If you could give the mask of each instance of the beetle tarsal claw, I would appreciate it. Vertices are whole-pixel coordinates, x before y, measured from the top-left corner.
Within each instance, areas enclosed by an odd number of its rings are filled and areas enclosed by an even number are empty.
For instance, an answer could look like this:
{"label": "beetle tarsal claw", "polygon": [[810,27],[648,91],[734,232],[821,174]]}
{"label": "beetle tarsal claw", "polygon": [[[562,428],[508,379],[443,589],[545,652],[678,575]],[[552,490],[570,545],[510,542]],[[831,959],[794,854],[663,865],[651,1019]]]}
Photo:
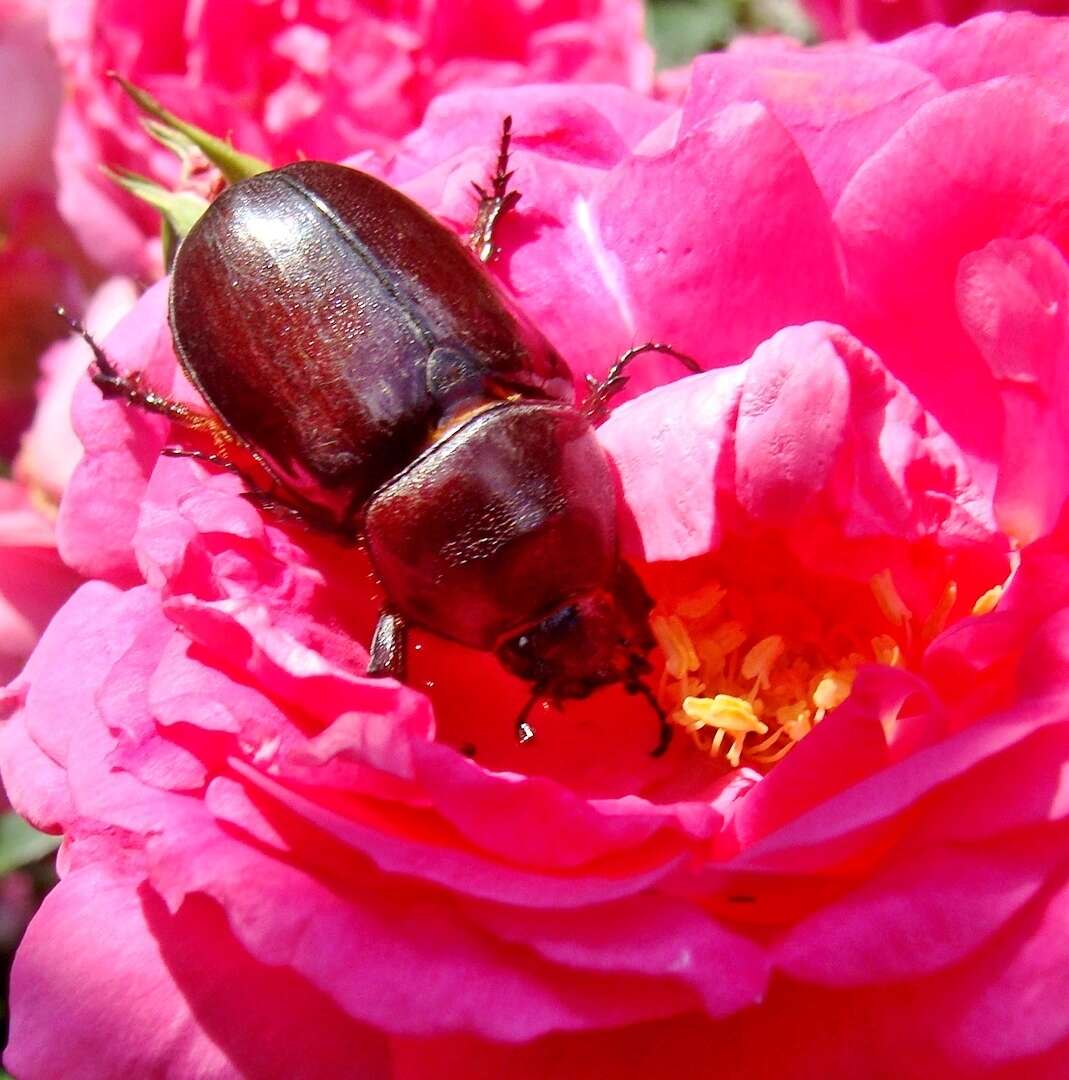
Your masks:
{"label": "beetle tarsal claw", "polygon": [[673,727],[651,688],[639,679],[625,685],[626,692],[644,697],[656,714],[660,724],[660,730],[658,743],[650,753],[650,757],[660,757],[664,755],[670,745],[674,731]]}

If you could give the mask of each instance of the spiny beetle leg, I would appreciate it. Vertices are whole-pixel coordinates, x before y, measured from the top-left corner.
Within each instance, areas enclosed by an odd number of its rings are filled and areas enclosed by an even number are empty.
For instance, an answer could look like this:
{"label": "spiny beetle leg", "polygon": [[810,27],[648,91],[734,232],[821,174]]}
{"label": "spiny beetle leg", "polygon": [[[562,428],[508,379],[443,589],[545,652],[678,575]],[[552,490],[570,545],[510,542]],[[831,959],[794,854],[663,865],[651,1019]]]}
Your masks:
{"label": "spiny beetle leg", "polygon": [[515,722],[515,733],[518,744],[524,745],[536,738],[537,732],[533,725],[528,721],[528,717],[534,707],[543,697],[547,689],[545,683],[536,683],[528,700],[523,707]]}
{"label": "spiny beetle leg", "polygon": [[509,153],[511,138],[511,116],[506,116],[503,121],[498,155],[494,173],[489,190],[473,182],[473,186],[479,196],[479,205],[469,240],[469,246],[482,262],[487,263],[497,254],[498,249],[494,241],[495,230],[502,216],[519,201],[520,195],[517,191],[508,191],[508,184],[513,174],[509,169]]}
{"label": "spiny beetle leg", "polygon": [[407,626],[400,614],[385,608],[380,614],[373,635],[367,672],[369,676],[391,677],[403,681],[406,667]]}
{"label": "spiny beetle leg", "polygon": [[105,398],[122,398],[132,405],[157,414],[163,415],[189,429],[207,432],[220,449],[233,442],[232,436],[222,423],[212,416],[199,413],[182,403],[168,399],[143,386],[140,373],[125,374],[120,372],[81,323],[71,317],[65,309],[57,307],[56,312],[88,345],[92,351],[94,359],[91,369],[91,379]]}
{"label": "spiny beetle leg", "polygon": [[[217,449],[214,453],[178,447],[165,447],[162,452],[166,456],[191,458],[222,468],[239,476],[249,490],[241,495],[259,508],[283,520],[299,521],[307,527],[328,533],[341,541],[355,542],[354,532],[305,507],[289,502],[275,489],[266,489],[259,485],[249,473],[230,459],[229,453],[237,441],[229,430],[216,416],[199,413],[182,403],[171,400],[143,387],[140,372],[125,374],[120,372],[85,328],[60,307],[55,311],[89,345],[94,357],[91,373],[92,380],[105,398],[121,398],[136,407],[165,416],[188,430],[205,433]],[[263,466],[270,477],[271,472],[265,461],[253,452],[254,459]]]}
{"label": "spiny beetle leg", "polygon": [[700,365],[691,357],[666,344],[655,342],[648,342],[629,349],[620,356],[610,368],[604,379],[600,380],[591,375],[587,375],[586,380],[590,393],[582,407],[585,414],[594,422],[606,416],[611,399],[625,387],[629,378],[624,372],[629,363],[640,355],[653,352],[669,355],[677,359],[690,371],[696,373],[702,371]]}
{"label": "spiny beetle leg", "polygon": [[626,691],[631,694],[636,694],[645,698],[657,716],[660,726],[658,743],[650,753],[650,757],[660,757],[664,755],[670,744],[674,733],[674,729],[667,716],[650,687],[639,679],[635,679],[625,685]]}
{"label": "spiny beetle leg", "polygon": [[[339,523],[327,514],[320,512],[313,506],[288,500],[280,491],[260,488],[240,469],[234,467],[229,470],[242,476],[250,489],[241,493],[241,497],[260,510],[281,522],[299,524],[307,530],[327,535],[342,545],[353,545],[359,542],[359,534],[357,530]],[[187,456],[210,460],[214,455],[202,455],[196,452],[172,454],[172,456]]]}
{"label": "spiny beetle leg", "polygon": [[274,493],[260,487],[248,472],[220,453],[212,453],[188,448],[168,446],[163,448],[161,454],[168,457],[193,459],[212,465],[239,476],[251,493],[268,497],[274,497]]}

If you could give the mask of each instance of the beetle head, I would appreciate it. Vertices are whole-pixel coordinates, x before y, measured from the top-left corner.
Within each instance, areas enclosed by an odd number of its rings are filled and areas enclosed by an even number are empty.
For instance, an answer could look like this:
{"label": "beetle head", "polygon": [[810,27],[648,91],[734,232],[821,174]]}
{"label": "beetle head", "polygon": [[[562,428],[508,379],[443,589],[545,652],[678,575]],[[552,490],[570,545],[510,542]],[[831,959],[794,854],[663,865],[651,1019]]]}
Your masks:
{"label": "beetle head", "polygon": [[597,590],[569,599],[532,624],[498,644],[496,653],[507,670],[533,683],[556,700],[585,697],[602,685],[620,681],[633,684],[649,667],[646,656],[653,643],[647,623],[650,602],[637,578],[628,569],[621,574],[614,590]]}

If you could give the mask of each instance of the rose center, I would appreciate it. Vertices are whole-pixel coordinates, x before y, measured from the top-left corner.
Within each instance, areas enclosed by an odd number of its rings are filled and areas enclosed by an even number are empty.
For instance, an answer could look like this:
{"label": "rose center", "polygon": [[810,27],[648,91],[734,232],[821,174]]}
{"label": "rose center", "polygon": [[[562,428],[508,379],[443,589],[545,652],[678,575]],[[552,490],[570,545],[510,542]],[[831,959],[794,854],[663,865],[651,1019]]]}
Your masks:
{"label": "rose center", "polygon": [[[908,667],[951,620],[958,603],[958,585],[950,579],[928,612],[914,613],[901,598],[890,570],[884,569],[865,585],[840,582],[826,593],[811,580],[792,590],[780,579],[771,590],[755,592],[752,583],[707,578],[704,586],[657,605],[650,622],[664,660],[656,692],[671,722],[684,730],[701,750],[736,767],[744,764],[766,771],[850,696],[859,668],[869,664]],[[1003,586],[996,586],[978,597],[970,614],[986,614],[997,605]]]}

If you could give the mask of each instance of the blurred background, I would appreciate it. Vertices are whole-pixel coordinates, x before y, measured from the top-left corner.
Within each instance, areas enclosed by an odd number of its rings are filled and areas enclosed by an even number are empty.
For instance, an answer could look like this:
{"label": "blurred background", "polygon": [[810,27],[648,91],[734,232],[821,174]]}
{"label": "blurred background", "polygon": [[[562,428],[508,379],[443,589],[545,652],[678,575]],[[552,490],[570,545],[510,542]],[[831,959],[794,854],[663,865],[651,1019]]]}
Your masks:
{"label": "blurred background", "polygon": [[796,0],[647,0],[647,29],[655,49],[658,67],[664,69],[683,65],[699,53],[725,48],[737,35],[749,33],[776,33],[791,36],[808,43],[817,40],[816,24]]}

